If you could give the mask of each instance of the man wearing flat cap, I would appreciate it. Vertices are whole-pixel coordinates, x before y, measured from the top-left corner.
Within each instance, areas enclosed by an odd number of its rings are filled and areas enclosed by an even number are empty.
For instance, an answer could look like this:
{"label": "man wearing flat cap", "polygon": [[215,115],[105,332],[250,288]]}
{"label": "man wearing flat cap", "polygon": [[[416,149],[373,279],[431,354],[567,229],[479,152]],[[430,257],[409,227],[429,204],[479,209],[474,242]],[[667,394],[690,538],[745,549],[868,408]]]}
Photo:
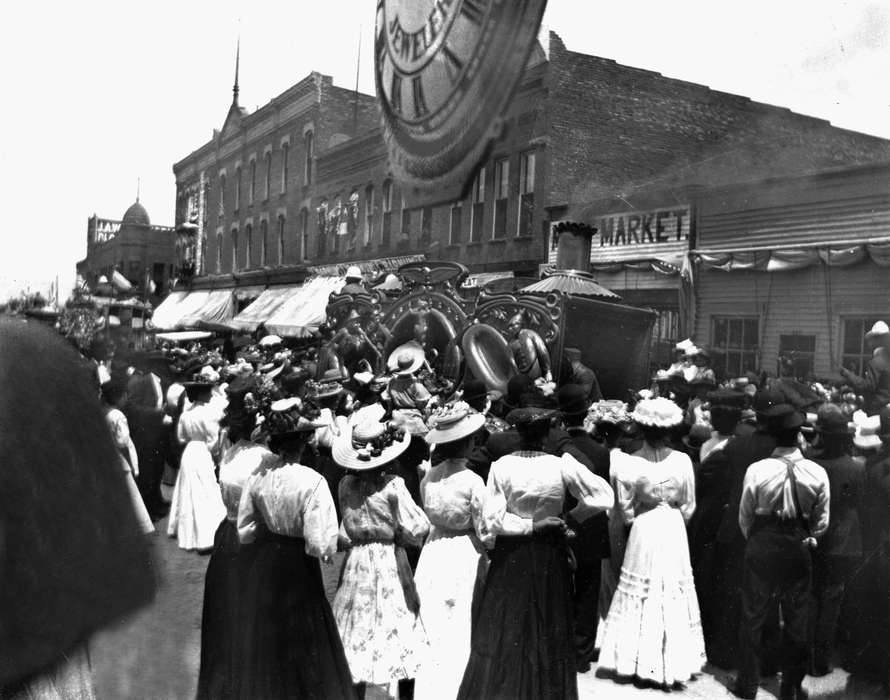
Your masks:
{"label": "man wearing flat cap", "polygon": [[733,691],[739,697],[754,699],[760,679],[760,661],[763,657],[763,628],[772,610],[774,598],[780,601],[783,623],[782,647],[779,657],[782,668],[779,700],[800,700],[808,696],[800,685],[807,671],[811,597],[812,552],[828,528],[830,488],[827,472],[819,464],[804,458],[799,447],[799,431],[805,420],[802,413],[789,404],[779,404],[767,409],[768,429],[777,444],[771,455],[750,465],[745,475],[739,510],[739,525],[746,539],[743,580],[740,673]]}
{"label": "man wearing flat cap", "polygon": [[862,377],[857,375],[845,367],[840,368],[840,374],[853,386],[855,390],[863,395],[865,400],[864,409],[868,415],[877,415],[890,401],[890,328],[884,321],[877,321],[866,334],[865,338],[868,345],[872,350],[873,354],[865,365]]}

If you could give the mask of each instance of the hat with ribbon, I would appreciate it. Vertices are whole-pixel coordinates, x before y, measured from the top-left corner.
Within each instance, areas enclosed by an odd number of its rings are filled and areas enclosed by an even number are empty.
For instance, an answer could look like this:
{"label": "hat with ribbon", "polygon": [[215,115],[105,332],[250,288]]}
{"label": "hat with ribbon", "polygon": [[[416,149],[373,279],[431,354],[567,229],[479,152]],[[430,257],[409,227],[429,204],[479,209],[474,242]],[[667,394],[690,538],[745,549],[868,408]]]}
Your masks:
{"label": "hat with ribbon", "polygon": [[424,437],[428,444],[436,444],[452,442],[471,435],[480,429],[485,423],[485,416],[472,409],[465,401],[446,406],[434,413],[427,421],[430,430]]}
{"label": "hat with ribbon", "polygon": [[402,454],[410,446],[411,434],[403,430],[395,428],[383,422],[369,420],[357,423],[334,439],[332,446],[332,455],[337,464],[346,469],[357,471],[373,470],[386,465]]}
{"label": "hat with ribbon", "polygon": [[387,362],[387,366],[390,371],[400,374],[412,374],[421,368],[425,359],[425,354],[422,347],[414,341],[410,341],[398,347],[390,354]]}
{"label": "hat with ribbon", "polygon": [[216,385],[220,380],[220,374],[210,365],[205,365],[200,371],[193,375],[192,379],[189,381],[182,382],[183,386],[187,387],[211,387]]}
{"label": "hat with ribbon", "polygon": [[314,420],[318,415],[313,415],[300,399],[295,397],[274,401],[270,406],[263,424],[263,431],[270,436],[278,436],[295,433],[303,433],[313,431],[321,425]]}
{"label": "hat with ribbon", "polygon": [[866,334],[865,338],[872,338],[890,335],[890,327],[885,321],[877,321]]}

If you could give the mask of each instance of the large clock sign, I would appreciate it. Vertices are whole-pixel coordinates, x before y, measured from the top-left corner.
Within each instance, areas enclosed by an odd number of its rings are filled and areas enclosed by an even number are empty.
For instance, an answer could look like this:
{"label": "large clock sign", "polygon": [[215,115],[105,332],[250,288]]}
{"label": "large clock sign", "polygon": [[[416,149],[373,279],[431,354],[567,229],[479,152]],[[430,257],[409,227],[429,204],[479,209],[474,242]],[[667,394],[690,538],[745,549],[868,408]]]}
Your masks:
{"label": "large clock sign", "polygon": [[378,0],[375,44],[376,86],[393,173],[409,190],[414,204],[458,199],[491,142],[500,132],[502,115],[519,80],[537,36],[546,0]]}

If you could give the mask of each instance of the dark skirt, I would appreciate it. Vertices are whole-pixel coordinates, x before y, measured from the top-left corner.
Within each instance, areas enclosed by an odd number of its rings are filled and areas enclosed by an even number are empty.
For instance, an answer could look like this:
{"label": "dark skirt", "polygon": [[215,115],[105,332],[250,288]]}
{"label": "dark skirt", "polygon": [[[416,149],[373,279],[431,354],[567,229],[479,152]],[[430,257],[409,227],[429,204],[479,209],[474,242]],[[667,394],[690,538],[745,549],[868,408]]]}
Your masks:
{"label": "dark skirt", "polygon": [[236,525],[225,518],[216,531],[213,548],[206,572],[202,620],[201,653],[197,698],[203,700],[234,698],[238,696],[238,686],[243,658],[243,631],[240,619],[241,601],[249,572],[256,550],[254,545],[239,545]]}
{"label": "dark skirt", "polygon": [[267,534],[258,543],[243,599],[244,668],[241,676],[240,697],[247,699],[308,698],[328,699],[355,698],[355,693],[348,664],[330,606],[324,592],[319,561],[305,553],[305,540]]}
{"label": "dark skirt", "polygon": [[470,657],[458,695],[461,699],[578,698],[577,685],[570,575],[565,541],[548,538],[499,536],[490,557],[490,562],[477,620],[473,628]]}

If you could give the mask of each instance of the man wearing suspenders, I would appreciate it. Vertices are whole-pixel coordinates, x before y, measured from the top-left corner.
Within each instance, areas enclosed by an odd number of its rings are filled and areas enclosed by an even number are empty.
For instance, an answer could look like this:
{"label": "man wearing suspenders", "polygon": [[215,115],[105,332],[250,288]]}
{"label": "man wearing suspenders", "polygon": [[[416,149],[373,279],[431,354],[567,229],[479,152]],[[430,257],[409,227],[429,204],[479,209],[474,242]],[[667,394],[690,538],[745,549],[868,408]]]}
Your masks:
{"label": "man wearing suspenders", "polygon": [[779,597],[784,625],[781,659],[782,673],[780,689],[780,700],[797,700],[808,697],[801,684],[807,669],[809,608],[811,589],[812,551],[828,527],[830,490],[828,476],[823,467],[803,457],[799,447],[799,430],[804,421],[803,415],[789,404],[780,404],[768,409],[768,430],[776,438],[776,446],[771,456],[750,465],[745,476],[739,511],[739,525],[746,538],[742,597],[741,668],[734,691],[739,697],[754,698],[757,690],[762,652],[762,631],[774,594]]}

